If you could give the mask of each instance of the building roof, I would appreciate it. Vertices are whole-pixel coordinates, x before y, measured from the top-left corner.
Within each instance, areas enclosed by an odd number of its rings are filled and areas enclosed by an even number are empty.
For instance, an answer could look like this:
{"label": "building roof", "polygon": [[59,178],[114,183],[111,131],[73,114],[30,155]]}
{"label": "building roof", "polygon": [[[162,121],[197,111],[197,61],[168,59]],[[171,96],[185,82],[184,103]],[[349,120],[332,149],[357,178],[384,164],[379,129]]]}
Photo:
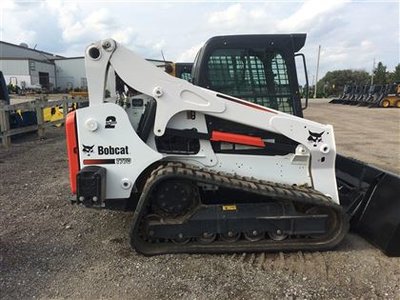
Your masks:
{"label": "building roof", "polygon": [[51,53],[22,46],[10,43],[4,41],[0,41],[0,58],[10,58],[29,59],[33,59],[38,60],[45,61],[61,59],[65,57],[57,55]]}
{"label": "building roof", "polygon": [[79,59],[83,59],[86,57],[82,56],[77,56],[75,57],[61,57],[56,59],[59,60],[68,60]]}

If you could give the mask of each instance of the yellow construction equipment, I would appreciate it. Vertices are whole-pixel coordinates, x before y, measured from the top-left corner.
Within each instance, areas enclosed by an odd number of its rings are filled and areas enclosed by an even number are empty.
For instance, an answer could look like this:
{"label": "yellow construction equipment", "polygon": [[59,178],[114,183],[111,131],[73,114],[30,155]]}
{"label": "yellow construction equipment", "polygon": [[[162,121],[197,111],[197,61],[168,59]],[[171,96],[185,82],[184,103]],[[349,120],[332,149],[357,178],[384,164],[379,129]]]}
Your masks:
{"label": "yellow construction equipment", "polygon": [[386,108],[391,107],[395,107],[400,108],[400,84],[393,84],[390,89],[386,96],[382,99],[381,103],[380,103],[382,107]]}

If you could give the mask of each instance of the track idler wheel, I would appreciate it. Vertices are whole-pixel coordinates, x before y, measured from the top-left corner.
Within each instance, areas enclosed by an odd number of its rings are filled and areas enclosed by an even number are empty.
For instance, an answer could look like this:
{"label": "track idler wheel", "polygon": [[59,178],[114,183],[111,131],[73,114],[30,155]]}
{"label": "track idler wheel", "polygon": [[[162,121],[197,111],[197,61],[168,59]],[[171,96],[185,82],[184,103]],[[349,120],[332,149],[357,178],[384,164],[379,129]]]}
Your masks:
{"label": "track idler wheel", "polygon": [[277,230],[275,231],[277,232],[268,232],[268,235],[272,240],[277,241],[282,241],[284,240],[289,236],[285,234],[279,229]]}
{"label": "track idler wheel", "polygon": [[257,230],[254,230],[246,232],[244,234],[245,239],[252,242],[260,241],[260,240],[264,239],[265,235],[265,232],[258,232]]}
{"label": "track idler wheel", "polygon": [[221,234],[220,233],[220,238],[222,241],[229,242],[235,242],[239,240],[241,235],[240,232],[227,231],[229,232]]}
{"label": "track idler wheel", "polygon": [[182,245],[184,245],[190,242],[191,239],[189,238],[184,237],[182,234],[179,234],[177,238],[173,239],[170,240],[175,244]]}
{"label": "track idler wheel", "polygon": [[214,233],[210,233],[204,232],[201,237],[197,238],[197,241],[203,244],[209,244],[215,241],[217,236],[218,235]]}

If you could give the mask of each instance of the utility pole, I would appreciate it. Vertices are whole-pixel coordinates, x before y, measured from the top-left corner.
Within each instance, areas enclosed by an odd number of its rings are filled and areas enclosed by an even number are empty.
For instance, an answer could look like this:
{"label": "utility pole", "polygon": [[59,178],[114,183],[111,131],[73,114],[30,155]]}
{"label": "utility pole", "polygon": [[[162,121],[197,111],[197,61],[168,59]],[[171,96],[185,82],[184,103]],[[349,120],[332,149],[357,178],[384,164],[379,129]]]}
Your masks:
{"label": "utility pole", "polygon": [[375,64],[375,58],[374,56],[373,63],[372,73],[371,80],[371,85],[373,85],[374,79]]}
{"label": "utility pole", "polygon": [[317,89],[318,75],[319,69],[320,57],[321,45],[319,45],[318,52],[317,62],[316,73],[315,83],[314,96],[313,98],[315,99],[317,94]]}
{"label": "utility pole", "polygon": [[[313,73],[312,77],[312,81],[311,81],[314,86],[314,88],[315,90],[315,76]],[[314,89],[312,92],[313,92],[314,95]]]}

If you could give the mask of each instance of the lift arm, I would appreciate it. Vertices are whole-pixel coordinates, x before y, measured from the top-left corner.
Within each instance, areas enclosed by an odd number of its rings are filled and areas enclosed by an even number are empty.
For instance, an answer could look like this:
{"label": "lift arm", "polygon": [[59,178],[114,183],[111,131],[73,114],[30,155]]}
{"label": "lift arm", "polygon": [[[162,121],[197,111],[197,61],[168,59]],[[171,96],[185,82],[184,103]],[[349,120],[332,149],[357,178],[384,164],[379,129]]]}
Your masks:
{"label": "lift arm", "polygon": [[314,189],[330,196],[335,202],[339,203],[338,195],[335,177],[335,165],[336,149],[332,125],[324,125],[268,108],[243,100],[195,86],[186,81],[171,76],[160,70],[120,44],[111,39],[107,39],[88,46],[85,59],[88,81],[90,106],[101,105],[104,101],[105,93],[106,75],[110,65],[124,82],[141,93],[151,96],[157,101],[157,108],[154,127],[154,134],[159,137],[164,134],[168,123],[173,116],[182,111],[195,111],[283,135],[301,144],[301,152],[311,155],[311,162],[310,171]]}

